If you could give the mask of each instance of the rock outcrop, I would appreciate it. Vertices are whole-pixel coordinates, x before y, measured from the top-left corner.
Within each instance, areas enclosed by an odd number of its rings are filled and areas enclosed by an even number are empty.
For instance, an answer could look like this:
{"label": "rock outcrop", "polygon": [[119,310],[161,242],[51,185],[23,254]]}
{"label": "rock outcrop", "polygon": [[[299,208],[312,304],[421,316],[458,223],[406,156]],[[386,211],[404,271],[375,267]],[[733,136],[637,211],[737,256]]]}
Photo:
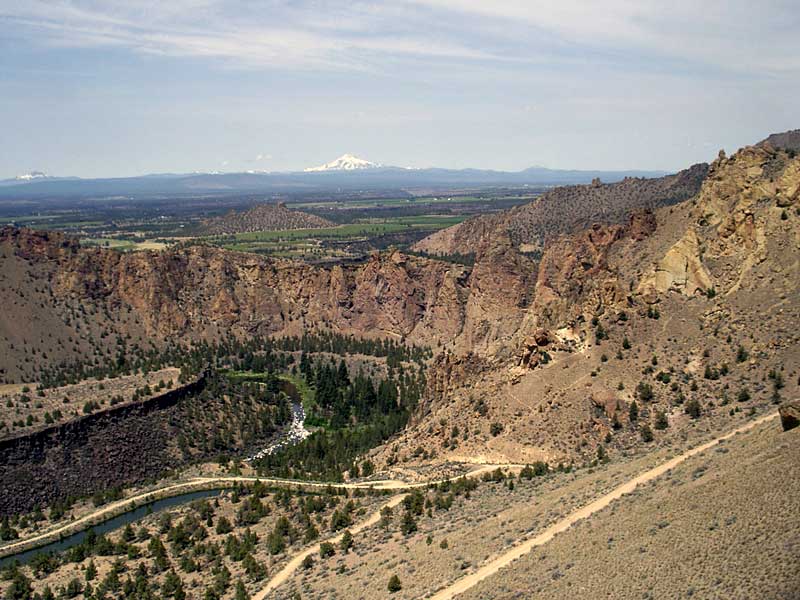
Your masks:
{"label": "rock outcrop", "polygon": [[[766,144],[744,148],[728,158],[723,152],[711,166],[699,194],[691,206],[691,217],[694,222],[657,263],[653,270],[639,285],[642,293],[663,293],[674,289],[689,296],[711,290],[728,294],[754,284],[754,271],[771,255],[779,262],[789,258],[780,254],[791,251],[783,234],[770,237],[770,233],[785,229],[790,216],[787,210],[800,204],[800,158]],[[783,250],[775,247],[770,251],[769,245],[783,245]]]}
{"label": "rock outcrop", "polygon": [[761,146],[769,146],[776,149],[782,149],[800,152],[800,129],[797,129],[780,133],[772,134],[757,145]]}
{"label": "rock outcrop", "polygon": [[661,260],[650,277],[642,281],[638,290],[645,295],[653,292],[662,293],[673,290],[688,296],[692,296],[699,293],[704,293],[713,288],[711,277],[702,262],[700,245],[695,229],[689,229],[681,240],[674,245]]}
{"label": "rock outcrop", "polygon": [[779,413],[783,430],[786,431],[793,429],[800,426],[800,402],[785,403],[779,407]]}
{"label": "rock outcrop", "polygon": [[597,224],[576,236],[568,236],[553,242],[544,253],[539,269],[534,302],[530,314],[534,317],[537,327],[559,328],[581,317],[591,316],[606,307],[612,307],[625,302],[627,296],[620,284],[616,273],[608,268],[608,254],[613,245],[625,235],[625,228],[619,225],[607,226]]}
{"label": "rock outcrop", "polygon": [[80,247],[72,239],[56,234],[4,227],[0,232],[0,245],[11,259],[3,264],[10,269],[17,260],[20,268],[39,269],[38,276],[52,281],[47,301],[96,307],[98,318],[133,313],[147,335],[157,340],[173,336],[209,339],[223,332],[242,336],[297,331],[304,327],[320,327],[363,335],[404,337],[429,344],[461,334],[470,279],[470,270],[444,262],[405,255],[399,252],[376,254],[364,264],[323,268],[285,260],[277,260],[200,245],[160,252],[121,253],[112,250]]}

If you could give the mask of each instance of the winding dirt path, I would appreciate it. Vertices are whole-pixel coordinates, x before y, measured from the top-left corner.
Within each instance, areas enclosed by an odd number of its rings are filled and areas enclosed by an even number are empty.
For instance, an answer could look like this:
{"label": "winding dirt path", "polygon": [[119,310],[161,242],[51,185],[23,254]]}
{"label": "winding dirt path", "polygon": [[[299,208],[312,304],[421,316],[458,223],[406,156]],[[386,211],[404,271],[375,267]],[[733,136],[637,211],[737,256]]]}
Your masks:
{"label": "winding dirt path", "polygon": [[601,497],[575,511],[549,527],[533,538],[519,544],[485,564],[476,571],[458,580],[430,596],[428,600],[449,600],[471,588],[481,581],[496,573],[533,549],[548,542],[557,534],[565,531],[580,520],[590,517],[624,495],[632,492],[638,486],[648,482],[662,475],[688,459],[711,448],[721,442],[777,417],[779,413],[772,413],[741,426],[722,436],[687,451],[637,476]]}

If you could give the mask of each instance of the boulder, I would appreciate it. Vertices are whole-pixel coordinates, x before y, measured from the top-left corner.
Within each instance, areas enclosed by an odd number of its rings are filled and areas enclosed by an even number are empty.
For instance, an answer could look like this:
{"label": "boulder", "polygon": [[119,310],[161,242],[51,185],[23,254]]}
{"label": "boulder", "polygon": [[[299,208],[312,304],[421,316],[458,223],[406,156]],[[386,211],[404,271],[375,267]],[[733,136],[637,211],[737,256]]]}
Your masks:
{"label": "boulder", "polygon": [[657,224],[655,216],[651,210],[641,210],[635,212],[630,215],[627,228],[627,234],[633,241],[641,241],[653,234],[656,230]]}
{"label": "boulder", "polygon": [[546,346],[553,341],[549,333],[546,329],[540,328],[535,331],[533,335],[533,339],[537,346]]}
{"label": "boulder", "polygon": [[621,410],[624,403],[619,399],[615,393],[609,390],[603,390],[594,393],[590,396],[590,400],[594,408],[604,413],[607,418],[612,419],[617,412]]}
{"label": "boulder", "polygon": [[785,403],[779,408],[779,413],[783,430],[787,431],[797,427],[800,425],[800,401],[793,401],[795,402]]}

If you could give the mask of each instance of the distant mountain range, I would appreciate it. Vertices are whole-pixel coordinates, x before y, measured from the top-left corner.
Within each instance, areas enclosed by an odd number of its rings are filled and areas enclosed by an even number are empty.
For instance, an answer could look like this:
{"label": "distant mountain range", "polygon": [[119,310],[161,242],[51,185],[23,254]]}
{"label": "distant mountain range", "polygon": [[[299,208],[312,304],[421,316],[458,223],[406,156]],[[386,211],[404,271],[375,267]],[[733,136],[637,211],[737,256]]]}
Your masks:
{"label": "distant mountain range", "polygon": [[663,171],[560,170],[535,167],[516,172],[477,169],[411,168],[386,166],[347,154],[321,166],[294,172],[253,172],[227,173],[151,174],[133,177],[86,179],[74,177],[54,177],[41,172],[34,172],[15,178],[0,181],[0,199],[58,196],[92,197],[103,196],[141,196],[163,194],[178,194],[275,193],[288,194],[332,190],[341,191],[399,190],[520,186],[540,186],[588,183],[598,178],[604,182],[614,182],[629,177],[657,177],[665,175]]}

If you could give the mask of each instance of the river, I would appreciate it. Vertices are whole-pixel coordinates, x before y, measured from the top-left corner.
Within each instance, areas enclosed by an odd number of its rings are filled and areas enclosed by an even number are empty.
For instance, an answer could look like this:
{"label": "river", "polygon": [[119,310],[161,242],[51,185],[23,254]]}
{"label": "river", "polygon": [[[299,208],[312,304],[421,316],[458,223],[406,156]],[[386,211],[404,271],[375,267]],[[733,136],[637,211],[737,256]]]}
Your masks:
{"label": "river", "polygon": [[[66,536],[57,541],[0,559],[0,569],[16,560],[25,564],[38,553],[61,552],[82,542],[91,528],[98,534],[109,532],[136,521],[151,513],[183,504],[194,500],[220,495],[221,489],[190,492],[162,499],[146,504],[114,517],[95,526]],[[281,390],[291,398],[292,421],[276,441],[246,459],[248,462],[273,453],[285,447],[296,444],[309,436],[310,432],[304,427],[305,413],[299,392],[294,384],[286,380],[281,380]]]}
{"label": "river", "polygon": [[289,446],[296,444],[308,437],[312,433],[304,427],[305,413],[303,406],[298,402],[292,402],[291,408],[292,412],[292,423],[284,430],[279,439],[269,445],[246,459],[247,463],[253,461],[274,453],[283,448]]}
{"label": "river", "polygon": [[61,552],[82,542],[91,528],[96,534],[107,533],[139,520],[149,514],[199,499],[213,497],[219,495],[223,491],[218,489],[196,491],[165,498],[148,503],[126,512],[85,530],[68,535],[54,542],[0,559],[0,568],[4,567],[14,561],[25,563],[32,559],[37,553]]}

